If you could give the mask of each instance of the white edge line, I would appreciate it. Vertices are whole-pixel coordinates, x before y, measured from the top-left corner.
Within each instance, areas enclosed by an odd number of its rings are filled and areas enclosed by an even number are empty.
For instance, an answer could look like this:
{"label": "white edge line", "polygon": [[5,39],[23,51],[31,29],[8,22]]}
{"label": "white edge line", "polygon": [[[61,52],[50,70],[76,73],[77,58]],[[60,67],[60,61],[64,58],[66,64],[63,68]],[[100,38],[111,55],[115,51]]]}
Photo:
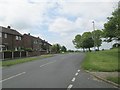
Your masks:
{"label": "white edge line", "polygon": [[77,73],[74,75],[77,76],[79,74]]}
{"label": "white edge line", "polygon": [[75,76],[72,80],[73,83],[75,80]]}
{"label": "white edge line", "polygon": [[80,70],[77,71],[80,72]]}
{"label": "white edge line", "polygon": [[73,86],[71,83],[68,87],[68,89],[72,88]]}
{"label": "white edge line", "polygon": [[49,64],[56,62],[57,61],[52,61],[54,62],[50,62],[42,65],[39,67],[42,67]]}
{"label": "white edge line", "polygon": [[27,72],[23,72],[18,74],[5,79],[1,80],[0,83],[13,78],[21,75],[26,73]]}

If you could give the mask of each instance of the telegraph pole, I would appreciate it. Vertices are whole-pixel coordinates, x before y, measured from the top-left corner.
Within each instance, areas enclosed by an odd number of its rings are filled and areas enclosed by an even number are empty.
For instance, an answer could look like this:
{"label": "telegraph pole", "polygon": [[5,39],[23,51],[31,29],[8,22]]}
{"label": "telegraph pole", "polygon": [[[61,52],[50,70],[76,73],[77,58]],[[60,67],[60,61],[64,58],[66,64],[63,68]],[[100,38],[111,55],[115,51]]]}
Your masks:
{"label": "telegraph pole", "polygon": [[[94,43],[94,52],[95,50],[95,33],[93,33],[93,37]],[[95,23],[96,22],[92,21],[93,25],[93,31],[95,31]]]}

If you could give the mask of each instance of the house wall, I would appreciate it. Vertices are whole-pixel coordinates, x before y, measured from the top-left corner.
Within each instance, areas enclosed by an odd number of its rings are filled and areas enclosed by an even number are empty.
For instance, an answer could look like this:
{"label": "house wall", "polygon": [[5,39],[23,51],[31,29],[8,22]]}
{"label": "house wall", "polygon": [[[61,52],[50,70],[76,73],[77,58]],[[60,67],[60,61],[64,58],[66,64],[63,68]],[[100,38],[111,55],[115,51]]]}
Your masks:
{"label": "house wall", "polygon": [[13,35],[9,34],[7,34],[7,38],[3,37],[5,36],[5,33],[2,33],[2,44],[6,46],[4,47],[8,49],[6,50],[13,50],[14,49],[13,46],[14,48],[13,41]]}

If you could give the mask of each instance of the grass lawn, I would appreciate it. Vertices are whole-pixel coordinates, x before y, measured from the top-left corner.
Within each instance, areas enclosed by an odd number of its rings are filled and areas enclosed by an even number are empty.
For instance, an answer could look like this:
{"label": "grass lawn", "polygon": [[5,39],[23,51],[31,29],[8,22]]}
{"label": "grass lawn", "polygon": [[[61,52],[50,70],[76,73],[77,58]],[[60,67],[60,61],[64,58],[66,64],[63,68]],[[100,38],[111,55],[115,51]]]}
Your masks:
{"label": "grass lawn", "polygon": [[120,77],[108,77],[107,80],[111,81],[120,85]]}
{"label": "grass lawn", "polygon": [[118,67],[118,55],[120,52],[118,52],[118,49],[112,49],[110,50],[101,51],[93,52],[87,52],[86,55],[85,59],[82,64],[82,67],[87,70],[92,71],[96,71],[109,72],[120,71],[120,67]]}
{"label": "grass lawn", "polygon": [[[13,65],[27,62],[35,60],[39,60],[45,58],[52,57],[54,55],[40,55],[42,56],[32,57],[24,58],[20,59],[10,60],[2,61],[2,66],[9,66]],[[1,63],[1,62],[0,61],[0,63]]]}

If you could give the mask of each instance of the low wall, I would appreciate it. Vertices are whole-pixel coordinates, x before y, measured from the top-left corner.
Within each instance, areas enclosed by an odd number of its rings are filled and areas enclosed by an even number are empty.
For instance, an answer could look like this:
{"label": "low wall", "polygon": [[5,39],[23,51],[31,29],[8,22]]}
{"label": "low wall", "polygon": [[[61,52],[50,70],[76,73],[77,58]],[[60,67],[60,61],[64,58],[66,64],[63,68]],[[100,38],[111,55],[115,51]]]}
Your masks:
{"label": "low wall", "polygon": [[32,52],[20,51],[9,52],[11,51],[7,52],[0,52],[0,60],[14,59],[16,58],[29,57],[38,56],[46,54],[49,54],[45,51],[34,51]]}

